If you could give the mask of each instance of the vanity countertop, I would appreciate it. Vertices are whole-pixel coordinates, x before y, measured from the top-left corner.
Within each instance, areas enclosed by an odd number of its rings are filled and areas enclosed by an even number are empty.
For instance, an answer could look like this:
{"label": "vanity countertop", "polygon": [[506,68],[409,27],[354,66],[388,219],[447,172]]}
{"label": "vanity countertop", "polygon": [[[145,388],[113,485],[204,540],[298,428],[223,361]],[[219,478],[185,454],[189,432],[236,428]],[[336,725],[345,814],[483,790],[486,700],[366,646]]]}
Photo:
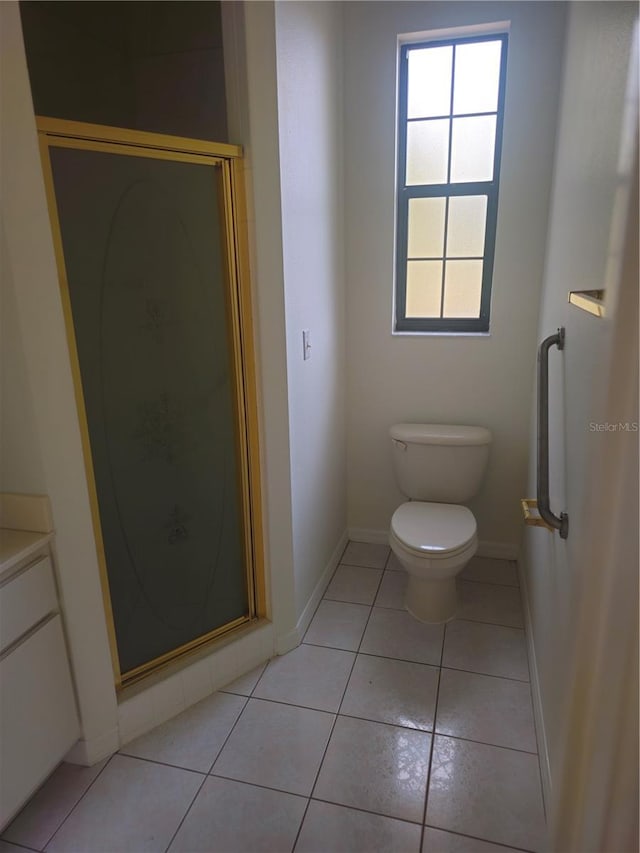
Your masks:
{"label": "vanity countertop", "polygon": [[0,582],[4,580],[16,566],[44,547],[53,537],[54,528],[49,499],[46,495],[11,493],[0,493]]}
{"label": "vanity countertop", "polygon": [[0,528],[0,582],[8,575],[15,566],[39,550],[52,539],[54,533],[48,533]]}

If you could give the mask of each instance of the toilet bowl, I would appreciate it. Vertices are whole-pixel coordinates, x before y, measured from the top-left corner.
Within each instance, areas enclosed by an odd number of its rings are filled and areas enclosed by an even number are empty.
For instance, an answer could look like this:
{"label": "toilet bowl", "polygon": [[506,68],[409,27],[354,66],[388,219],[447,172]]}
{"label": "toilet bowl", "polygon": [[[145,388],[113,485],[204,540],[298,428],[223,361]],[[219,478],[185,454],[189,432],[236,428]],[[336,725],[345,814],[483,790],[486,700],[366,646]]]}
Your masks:
{"label": "toilet bowl", "polygon": [[454,617],[457,608],[456,577],[477,551],[476,523],[473,514],[465,507],[456,505],[414,501],[401,504],[392,517],[389,542],[392,550],[409,575],[405,604],[410,613],[419,620],[427,622],[444,622]]}
{"label": "toilet bowl", "polygon": [[411,499],[398,507],[392,517],[389,536],[390,547],[409,576],[405,600],[406,609],[417,619],[431,623],[444,622],[454,618],[457,608],[456,577],[477,551],[477,525],[472,511],[461,504],[475,495],[479,489],[486,466],[491,435],[484,427],[419,424],[398,424],[391,427],[394,469],[400,490]]}

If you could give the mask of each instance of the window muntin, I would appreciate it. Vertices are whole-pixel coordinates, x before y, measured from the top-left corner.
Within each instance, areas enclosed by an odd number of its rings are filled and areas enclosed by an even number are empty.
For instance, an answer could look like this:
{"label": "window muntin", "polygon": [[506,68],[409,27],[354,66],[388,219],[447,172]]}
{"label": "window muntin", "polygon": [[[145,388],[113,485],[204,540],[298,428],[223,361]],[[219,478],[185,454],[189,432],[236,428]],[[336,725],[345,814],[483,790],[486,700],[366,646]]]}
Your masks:
{"label": "window muntin", "polygon": [[484,36],[403,45],[400,54],[399,132],[396,300],[395,331],[488,331],[497,208],[506,65],[507,35]]}

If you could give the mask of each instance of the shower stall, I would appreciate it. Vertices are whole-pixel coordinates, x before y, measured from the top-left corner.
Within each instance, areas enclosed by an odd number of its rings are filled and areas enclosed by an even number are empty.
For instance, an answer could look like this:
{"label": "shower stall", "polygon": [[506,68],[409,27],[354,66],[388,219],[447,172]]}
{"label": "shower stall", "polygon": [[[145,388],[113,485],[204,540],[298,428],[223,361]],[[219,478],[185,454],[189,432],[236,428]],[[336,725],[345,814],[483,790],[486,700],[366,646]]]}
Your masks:
{"label": "shower stall", "polygon": [[40,117],[38,129],[60,283],[111,646],[116,686],[121,688],[183,654],[237,630],[264,614],[258,438],[250,298],[247,269],[241,149],[230,144]]}

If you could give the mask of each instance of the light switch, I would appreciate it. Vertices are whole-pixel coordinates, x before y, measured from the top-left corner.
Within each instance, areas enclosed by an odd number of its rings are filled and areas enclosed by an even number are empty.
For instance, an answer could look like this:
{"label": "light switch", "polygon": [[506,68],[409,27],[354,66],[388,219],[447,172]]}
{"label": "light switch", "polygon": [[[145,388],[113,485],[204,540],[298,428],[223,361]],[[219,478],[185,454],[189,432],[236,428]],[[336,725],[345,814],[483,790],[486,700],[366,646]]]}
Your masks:
{"label": "light switch", "polygon": [[303,330],[302,334],[303,340],[303,359],[306,360],[311,357],[311,353],[310,330]]}

